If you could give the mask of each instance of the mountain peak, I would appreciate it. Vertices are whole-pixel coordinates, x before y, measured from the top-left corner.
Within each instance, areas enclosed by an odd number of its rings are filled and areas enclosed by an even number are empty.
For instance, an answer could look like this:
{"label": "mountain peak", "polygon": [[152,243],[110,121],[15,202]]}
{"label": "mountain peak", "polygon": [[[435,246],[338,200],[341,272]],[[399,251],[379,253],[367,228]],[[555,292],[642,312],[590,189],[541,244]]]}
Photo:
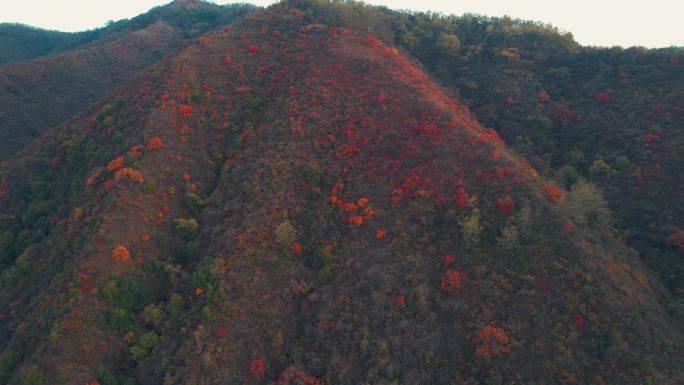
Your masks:
{"label": "mountain peak", "polygon": [[183,7],[196,7],[208,2],[201,0],[174,0],[173,2],[168,5],[174,6]]}

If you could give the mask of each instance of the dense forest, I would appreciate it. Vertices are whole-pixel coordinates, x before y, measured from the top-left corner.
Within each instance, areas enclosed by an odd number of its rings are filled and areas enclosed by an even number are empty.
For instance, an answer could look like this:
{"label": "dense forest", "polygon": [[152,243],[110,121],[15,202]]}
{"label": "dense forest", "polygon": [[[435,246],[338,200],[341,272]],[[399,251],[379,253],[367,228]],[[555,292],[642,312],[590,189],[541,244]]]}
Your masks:
{"label": "dense forest", "polygon": [[[103,97],[106,93],[165,56],[180,48],[191,39],[196,38],[203,33],[254,11],[254,6],[241,4],[221,6],[204,2],[189,6],[177,2],[155,8],[130,20],[122,20],[102,29],[84,32],[68,38],[62,45],[32,60],[0,66],[0,102],[4,107],[0,111],[0,159],[4,159],[19,151],[49,128],[75,115]],[[0,41],[6,41],[9,54],[12,46],[33,47],[38,55],[38,47],[53,40],[42,35],[52,36],[52,32],[33,30],[35,41],[26,41],[26,35],[17,32],[4,34],[0,27]]]}
{"label": "dense forest", "polygon": [[[684,380],[684,194],[684,100],[683,49],[603,48],[579,46],[570,34],[541,23],[483,16],[401,12],[352,1],[288,0],[264,9],[248,6],[221,7],[195,0],[182,0],[87,34],[70,36],[18,27],[3,41],[15,63],[0,65],[1,134],[10,145],[0,152],[0,312],[0,383],[97,385],[172,384],[681,384]],[[11,49],[43,33],[54,38],[32,52]],[[28,84],[50,84],[30,95]],[[104,73],[120,73],[115,82],[104,80]],[[29,131],[17,141],[17,126]]]}

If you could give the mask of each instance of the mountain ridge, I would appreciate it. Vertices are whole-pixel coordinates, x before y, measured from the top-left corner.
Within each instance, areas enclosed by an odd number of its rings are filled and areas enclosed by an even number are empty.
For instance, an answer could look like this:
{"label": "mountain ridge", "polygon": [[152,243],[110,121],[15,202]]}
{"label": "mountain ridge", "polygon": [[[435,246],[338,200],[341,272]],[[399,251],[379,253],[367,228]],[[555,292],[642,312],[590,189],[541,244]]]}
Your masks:
{"label": "mountain ridge", "polygon": [[[67,239],[66,249],[32,247],[21,254],[34,270],[28,278],[53,286],[23,320],[13,320],[8,344],[17,349],[32,325],[40,325],[38,345],[10,379],[10,384],[36,379],[69,383],[198,383],[230,382],[345,383],[396,381],[404,383],[504,383],[516,378],[564,383],[597,381],[639,383],[645,374],[634,372],[640,354],[651,359],[647,374],[664,383],[677,379],[675,352],[660,352],[661,338],[671,337],[680,350],[680,336],[653,294],[633,255],[607,234],[594,235],[590,225],[566,226],[566,206],[578,197],[543,181],[524,159],[510,152],[494,130],[483,128],[472,115],[398,51],[373,37],[333,26],[305,23],[301,11],[284,3],[196,41],[117,90],[82,117],[51,131],[22,154],[5,180],[4,215],[17,213],[21,203],[48,202],[47,216],[54,219],[43,246]],[[20,291],[36,292],[29,287],[5,288],[3,304]],[[623,325],[639,303],[638,321]],[[40,269],[65,269],[54,278]],[[44,313],[58,315],[56,320],[40,319]],[[54,186],[35,184],[52,179]]]}

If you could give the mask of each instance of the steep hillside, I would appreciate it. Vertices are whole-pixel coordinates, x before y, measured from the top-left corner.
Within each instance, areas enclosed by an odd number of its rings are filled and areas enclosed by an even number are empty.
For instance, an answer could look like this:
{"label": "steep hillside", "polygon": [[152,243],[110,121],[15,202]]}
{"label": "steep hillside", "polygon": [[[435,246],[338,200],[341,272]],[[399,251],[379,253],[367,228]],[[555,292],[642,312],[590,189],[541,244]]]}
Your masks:
{"label": "steep hillside", "polygon": [[73,50],[29,61],[0,66],[0,102],[3,106],[0,112],[0,159],[5,159],[20,150],[43,132],[66,119],[70,118],[101,98],[110,90],[167,54],[179,48],[186,41],[217,25],[228,23],[253,11],[255,7],[238,5],[226,7],[200,2],[193,4],[181,4],[176,2],[166,6],[156,8],[129,21],[118,22],[103,31],[93,31],[93,34],[103,36]]}
{"label": "steep hillside", "polygon": [[58,47],[71,45],[72,34],[64,32],[45,30],[20,24],[0,23],[0,65],[4,65],[13,62],[31,59],[57,51],[61,51]]}
{"label": "steep hillside", "polygon": [[370,30],[384,41],[396,44],[416,57],[423,67],[460,97],[484,125],[495,128],[509,145],[528,158],[544,176],[569,187],[579,180],[588,180],[599,186],[605,195],[615,216],[614,224],[630,245],[638,250],[643,261],[664,280],[676,302],[681,304],[684,297],[684,197],[682,193],[684,169],[684,119],[681,107],[684,103],[684,78],[681,65],[684,61],[684,48],[648,49],[636,47],[627,49],[582,47],[574,41],[571,34],[538,22],[475,15],[449,16],[433,13],[406,13],[365,5],[356,1],[329,2],[310,0],[293,0],[310,22],[321,22]]}
{"label": "steep hillside", "polygon": [[179,29],[184,36],[192,38],[197,36],[216,26],[228,23],[237,16],[252,12],[258,8],[249,4],[230,4],[219,6],[210,2],[194,1],[175,1],[165,5],[156,7],[145,13],[130,19],[125,19],[109,23],[103,27],[85,31],[71,33],[44,29],[16,23],[0,23],[0,66],[15,62],[32,59],[71,50],[105,37],[110,37],[125,30],[138,30],[146,28],[158,21],[163,21]]}
{"label": "steep hillside", "polygon": [[[567,192],[541,179],[527,161],[509,151],[493,129],[487,129],[399,51],[372,36],[333,26],[308,23],[301,11],[284,3],[204,37],[127,83],[86,113],[46,133],[4,167],[1,187],[3,283],[0,380],[13,384],[267,384],[378,384],[498,384],[521,383],[674,384],[682,382],[682,332],[657,300],[658,282],[645,276],[633,253],[603,230],[605,203],[589,184]],[[580,214],[589,219],[574,225],[568,218]]]}

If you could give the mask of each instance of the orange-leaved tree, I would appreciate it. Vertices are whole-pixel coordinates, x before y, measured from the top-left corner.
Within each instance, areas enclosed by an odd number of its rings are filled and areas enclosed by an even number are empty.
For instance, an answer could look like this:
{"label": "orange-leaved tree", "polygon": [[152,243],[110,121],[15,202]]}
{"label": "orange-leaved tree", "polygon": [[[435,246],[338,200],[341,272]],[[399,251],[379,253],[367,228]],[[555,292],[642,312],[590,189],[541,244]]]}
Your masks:
{"label": "orange-leaved tree", "polygon": [[493,356],[502,354],[510,351],[511,342],[510,339],[502,328],[498,328],[487,324],[487,326],[475,333],[476,350],[476,354],[489,360]]}

